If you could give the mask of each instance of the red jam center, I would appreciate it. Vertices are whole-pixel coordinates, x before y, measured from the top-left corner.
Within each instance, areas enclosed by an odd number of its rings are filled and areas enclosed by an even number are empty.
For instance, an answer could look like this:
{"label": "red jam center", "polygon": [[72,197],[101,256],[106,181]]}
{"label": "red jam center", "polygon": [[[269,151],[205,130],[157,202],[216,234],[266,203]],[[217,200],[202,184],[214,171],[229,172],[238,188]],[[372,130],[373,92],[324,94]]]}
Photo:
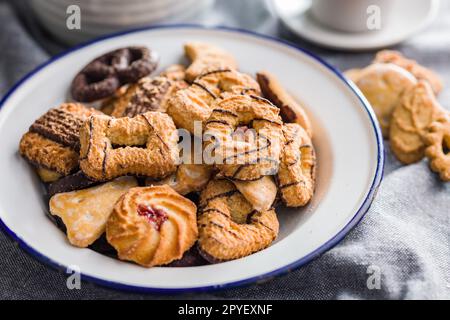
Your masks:
{"label": "red jam center", "polygon": [[152,206],[140,204],[138,207],[137,211],[140,216],[143,216],[154,226],[157,231],[160,231],[161,226],[168,218],[167,214],[162,210],[157,208],[152,207]]}

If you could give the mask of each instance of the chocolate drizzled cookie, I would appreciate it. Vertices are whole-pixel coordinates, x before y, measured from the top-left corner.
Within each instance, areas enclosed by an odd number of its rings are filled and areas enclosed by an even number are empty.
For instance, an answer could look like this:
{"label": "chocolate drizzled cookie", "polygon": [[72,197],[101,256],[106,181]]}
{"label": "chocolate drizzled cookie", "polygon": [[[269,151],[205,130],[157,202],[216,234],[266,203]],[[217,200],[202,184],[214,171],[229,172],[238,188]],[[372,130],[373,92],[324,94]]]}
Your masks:
{"label": "chocolate drizzled cookie", "polygon": [[67,103],[55,108],[51,109],[32,124],[28,132],[22,137],[19,148],[20,154],[25,157],[28,161],[37,167],[37,171],[41,179],[45,182],[51,182],[56,180],[71,173],[78,167],[79,137],[79,129],[84,121],[91,115],[99,112],[94,109],[88,108],[81,104],[71,103]]}
{"label": "chocolate drizzled cookie", "polygon": [[81,118],[74,114],[66,111],[62,108],[58,109],[56,108],[50,110],[33,123],[28,131],[37,133],[46,138],[77,151],[79,150],[79,129],[83,122]]}
{"label": "chocolate drizzled cookie", "polygon": [[145,77],[127,89],[126,93],[117,99],[113,104],[113,110],[111,115],[117,118],[122,117],[133,117],[149,111],[158,111],[165,112],[167,108],[167,101],[180,87],[180,82],[173,81],[165,77],[155,77],[153,78]]}

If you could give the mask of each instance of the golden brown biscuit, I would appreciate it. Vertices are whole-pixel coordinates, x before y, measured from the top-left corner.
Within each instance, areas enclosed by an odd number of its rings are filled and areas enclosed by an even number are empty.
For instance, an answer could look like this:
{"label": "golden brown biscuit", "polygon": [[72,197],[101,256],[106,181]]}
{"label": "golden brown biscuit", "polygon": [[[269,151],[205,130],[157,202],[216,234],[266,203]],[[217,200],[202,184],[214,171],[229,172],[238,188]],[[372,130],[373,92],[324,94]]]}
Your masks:
{"label": "golden brown biscuit", "polygon": [[85,107],[84,105],[75,103],[65,103],[58,107],[50,110],[33,123],[27,133],[22,137],[19,147],[20,154],[26,158],[31,163],[37,167],[37,171],[41,179],[45,182],[55,181],[61,177],[67,175],[73,171],[78,167],[79,135],[79,130],[84,120],[93,114],[100,114],[100,112],[94,109]]}
{"label": "golden brown biscuit", "polygon": [[198,245],[200,253],[211,262],[217,262],[241,258],[268,247],[276,238],[278,234],[279,225],[275,211],[271,210],[259,212],[255,211],[252,206],[230,181],[224,180],[211,180],[201,195],[200,203],[201,209],[198,221],[199,234]]}
{"label": "golden brown biscuit", "polygon": [[239,94],[243,93],[260,95],[260,89],[258,83],[248,75],[232,70],[227,69],[225,70],[216,70],[201,75],[187,88],[183,90],[179,90],[168,103],[167,113],[172,117],[177,127],[186,129],[193,134],[201,134],[201,132],[193,132],[196,120],[200,125],[210,116],[212,109],[212,104],[225,93],[232,93]]}
{"label": "golden brown biscuit", "polygon": [[137,186],[137,182],[135,178],[131,177],[121,177],[113,181],[97,186],[86,189],[64,193],[60,193],[53,196],[50,200],[49,205],[51,214],[60,217],[66,227],[68,239],[71,244],[78,247],[86,247],[90,245],[100,237],[105,231],[107,221],[117,200],[131,188]]}
{"label": "golden brown biscuit", "polygon": [[252,181],[233,181],[236,187],[239,191],[253,207],[254,210],[261,211],[266,211],[273,207],[277,194],[277,187],[272,177],[270,176],[264,176],[258,180]]}
{"label": "golden brown biscuit", "polygon": [[191,64],[185,71],[187,81],[191,82],[200,75],[210,71],[222,69],[237,69],[237,63],[232,55],[222,49],[208,43],[196,42],[185,43],[184,49],[186,56],[191,60]]}
{"label": "golden brown biscuit", "polygon": [[80,128],[80,140],[81,144],[80,155],[80,167],[87,176],[95,180],[107,180],[124,175],[142,175],[158,179],[168,176],[175,171],[179,153],[177,145],[178,135],[172,120],[167,114],[156,112],[148,112],[132,118],[121,118],[117,119],[107,116],[93,116]]}
{"label": "golden brown biscuit", "polygon": [[354,82],[356,82],[358,79],[363,69],[353,68],[355,69],[350,69],[345,71],[344,73],[345,77],[346,77],[350,80]]}
{"label": "golden brown biscuit", "polygon": [[297,124],[285,124],[283,128],[284,140],[284,144],[278,176],[279,187],[282,201],[289,207],[298,207],[306,205],[311,199],[313,195],[315,187],[315,173],[316,161],[314,148],[311,139],[303,128]]}
{"label": "golden brown biscuit", "polygon": [[412,87],[404,94],[402,99],[395,109],[392,116],[390,131],[390,143],[391,149],[397,159],[406,164],[414,163],[422,159],[424,155],[424,151],[426,146],[423,140],[423,135],[427,127],[441,115],[443,111],[436,98],[430,85],[425,81],[419,81],[416,85]]}
{"label": "golden brown biscuit", "polygon": [[194,203],[180,195],[168,186],[135,187],[129,191],[118,201],[107,223],[106,231],[107,241],[117,250],[119,258],[123,260],[133,261],[143,266],[148,267],[167,264],[182,257],[184,252],[188,250],[195,242],[198,237],[196,207]]}
{"label": "golden brown biscuit", "polygon": [[205,131],[204,153],[207,157],[206,162],[215,164],[219,171],[219,176],[236,181],[244,181],[257,180],[266,175],[273,175],[278,171],[279,161],[281,151],[282,129],[282,123],[278,108],[265,99],[254,95],[231,95],[217,103],[205,124]]}
{"label": "golden brown biscuit", "polygon": [[186,76],[185,72],[186,68],[182,65],[178,64],[173,64],[168,67],[162,72],[160,74],[161,77],[165,77],[173,81],[184,81]]}
{"label": "golden brown biscuit", "polygon": [[386,139],[389,135],[390,122],[393,110],[400,102],[404,92],[417,83],[417,81],[414,76],[404,69],[394,64],[387,64],[377,63],[369,66],[360,71],[355,83],[373,107],[381,127],[383,135]]}
{"label": "golden brown biscuit", "polygon": [[424,67],[419,64],[414,60],[408,59],[399,52],[390,50],[384,50],[377,53],[374,62],[377,63],[392,63],[397,65],[405,69],[415,76],[419,80],[423,80],[428,81],[432,88],[435,94],[439,94],[443,87],[442,81],[436,73],[429,69]]}
{"label": "golden brown biscuit", "polygon": [[427,131],[424,135],[424,138],[427,145],[425,152],[426,157],[429,159],[431,169],[439,174],[441,179],[444,181],[450,181],[450,112],[445,112],[442,117],[431,123]]}
{"label": "golden brown biscuit", "polygon": [[202,190],[207,184],[211,177],[213,169],[212,166],[201,164],[187,164],[181,163],[177,168],[176,172],[170,176],[164,179],[157,181],[147,178],[146,185],[168,185],[181,195],[185,195],[193,192],[197,192]]}
{"label": "golden brown biscuit", "polygon": [[312,137],[313,132],[311,123],[303,107],[298,103],[294,99],[281,85],[277,78],[272,74],[266,71],[261,71],[257,73],[257,80],[265,97],[275,104],[276,106],[280,108],[280,114],[284,122],[293,123],[297,123],[304,128],[310,137]]}
{"label": "golden brown biscuit", "polygon": [[115,100],[112,104],[113,111],[112,111],[111,116],[118,118],[123,117],[132,117],[150,111],[156,111],[165,112],[167,108],[167,102],[180,87],[179,82],[172,81],[165,77],[144,77],[135,84],[129,86],[126,92]]}

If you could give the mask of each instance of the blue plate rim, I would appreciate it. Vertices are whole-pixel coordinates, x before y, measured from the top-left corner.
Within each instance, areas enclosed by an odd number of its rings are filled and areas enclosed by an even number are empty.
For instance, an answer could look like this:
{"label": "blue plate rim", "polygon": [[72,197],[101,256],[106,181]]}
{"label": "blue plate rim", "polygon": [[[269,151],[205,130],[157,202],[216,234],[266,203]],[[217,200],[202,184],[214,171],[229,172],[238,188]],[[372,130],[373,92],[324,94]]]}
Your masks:
{"label": "blue plate rim", "polygon": [[[383,140],[376,116],[370,104],[355,85],[351,81],[347,80],[339,70],[312,52],[286,40],[240,28],[224,26],[206,26],[199,24],[161,24],[134,28],[102,36],[75,46],[52,57],[25,75],[10,88],[0,101],[0,113],[3,106],[13,93],[32,76],[52,63],[73,52],[105,40],[129,34],[148,30],[167,29],[196,29],[221,31],[244,34],[278,43],[301,52],[312,58],[324,66],[339,78],[357,96],[370,118],[377,144],[377,166],[373,180],[365,199],[350,221],[334,236],[314,251],[290,264],[267,273],[241,280],[215,285],[186,288],[159,288],[129,285],[102,279],[81,273],[81,279],[103,286],[123,291],[128,291],[142,293],[165,294],[203,292],[208,292],[233,288],[269,280],[275,277],[284,275],[308,263],[338,244],[362,219],[371,205],[383,178],[385,162],[385,156]],[[0,217],[0,228],[17,243],[22,249],[41,262],[58,270],[67,271],[67,267],[47,257],[31,247],[11,230]]]}

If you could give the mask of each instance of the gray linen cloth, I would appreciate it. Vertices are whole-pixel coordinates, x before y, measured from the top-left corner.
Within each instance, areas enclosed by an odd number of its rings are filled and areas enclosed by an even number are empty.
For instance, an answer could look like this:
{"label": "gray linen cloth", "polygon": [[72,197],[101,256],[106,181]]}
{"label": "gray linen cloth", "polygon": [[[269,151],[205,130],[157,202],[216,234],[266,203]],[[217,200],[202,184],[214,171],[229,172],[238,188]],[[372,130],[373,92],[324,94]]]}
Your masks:
{"label": "gray linen cloth", "polygon": [[[250,299],[431,299],[450,299],[450,183],[444,184],[430,171],[426,160],[410,166],[401,166],[392,156],[387,145],[387,160],[384,180],[371,208],[361,223],[351,231],[341,243],[309,264],[284,276],[266,282],[245,287],[210,293],[175,295],[146,295],[116,291],[83,281],[81,290],[68,290],[66,284],[67,275],[40,263],[24,252],[4,234],[0,231],[0,299],[179,299],[190,298],[219,299],[223,298]],[[43,44],[51,53],[60,49],[59,44],[52,42],[33,22],[30,13],[21,6],[20,17],[26,22],[28,33],[7,3],[0,2],[0,96],[22,76],[38,64],[49,58],[49,54],[44,51],[37,42]],[[218,0],[213,11],[196,21],[198,22],[236,26],[286,38],[318,54],[342,70],[367,64],[373,58],[373,52],[355,54],[330,51],[313,46],[293,36],[278,24],[277,20],[265,9],[262,1]],[[438,71],[448,85],[450,82],[450,7],[447,3],[440,11],[439,19],[430,27],[396,49]],[[439,98],[444,105],[450,103],[450,87],[446,88]],[[375,280],[379,273],[380,281]]]}

